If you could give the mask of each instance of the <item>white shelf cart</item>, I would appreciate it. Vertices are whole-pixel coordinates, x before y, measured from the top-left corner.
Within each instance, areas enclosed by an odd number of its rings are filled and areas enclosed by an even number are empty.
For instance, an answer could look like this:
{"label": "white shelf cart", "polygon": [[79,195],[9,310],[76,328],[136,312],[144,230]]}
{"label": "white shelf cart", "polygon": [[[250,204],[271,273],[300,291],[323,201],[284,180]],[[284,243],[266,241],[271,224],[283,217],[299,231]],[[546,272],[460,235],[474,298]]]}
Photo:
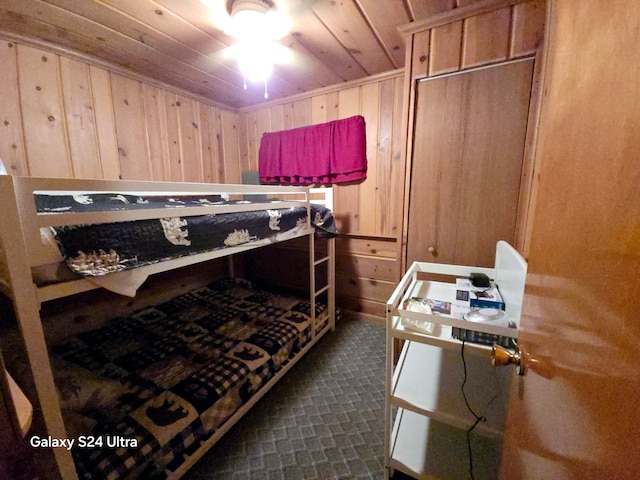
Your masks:
{"label": "white shelf cart", "polygon": [[[469,479],[471,467],[476,480],[496,478],[499,464],[509,388],[513,373],[511,369],[496,369],[491,364],[492,346],[460,341],[451,336],[454,327],[517,339],[527,266],[526,262],[517,251],[506,242],[500,240],[497,244],[495,267],[491,268],[413,262],[387,302],[387,332],[385,464],[389,478],[395,469],[418,479]],[[456,278],[467,277],[473,272],[484,273],[496,282],[505,304],[505,312],[515,324],[515,328],[468,321],[448,315],[434,315],[407,310],[404,302],[413,297],[434,299],[456,304]],[[432,334],[405,327],[401,318],[430,322],[437,326]],[[399,354],[395,349],[402,344]],[[485,420],[477,422],[477,416]]]}

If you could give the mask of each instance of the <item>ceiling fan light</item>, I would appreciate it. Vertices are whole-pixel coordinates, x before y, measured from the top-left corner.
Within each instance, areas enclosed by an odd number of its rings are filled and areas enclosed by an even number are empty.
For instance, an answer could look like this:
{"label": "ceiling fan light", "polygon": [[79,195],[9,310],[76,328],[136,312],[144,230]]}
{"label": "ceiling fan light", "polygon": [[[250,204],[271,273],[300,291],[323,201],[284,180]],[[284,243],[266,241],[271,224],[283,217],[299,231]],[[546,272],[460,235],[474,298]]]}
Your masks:
{"label": "ceiling fan light", "polygon": [[273,70],[274,64],[286,57],[278,48],[274,40],[282,35],[281,31],[287,26],[283,18],[271,9],[271,4],[265,0],[236,0],[231,3],[230,12],[231,19],[230,27],[224,32],[235,37],[239,40],[233,47],[238,66],[244,77],[244,88],[247,88],[246,81],[259,82],[265,82],[265,98],[268,98],[266,82]]}
{"label": "ceiling fan light", "polygon": [[238,60],[239,65],[242,72],[246,79],[255,82],[262,82],[268,79],[272,72],[273,68],[273,64],[268,62],[260,61],[248,61],[245,63],[240,60]]}
{"label": "ceiling fan light", "polygon": [[264,15],[253,11],[243,11],[233,16],[230,25],[226,33],[231,35],[239,39],[258,37],[264,37],[263,33],[265,29],[264,22]]}
{"label": "ceiling fan light", "polygon": [[254,43],[248,42],[238,44],[236,52],[238,65],[244,76],[249,80],[255,82],[260,82],[266,80],[273,70],[273,60],[269,43]]}
{"label": "ceiling fan light", "polygon": [[271,5],[265,1],[261,0],[233,0],[231,7],[231,16],[233,16],[240,12],[252,11],[264,14],[270,9]]}
{"label": "ceiling fan light", "polygon": [[269,10],[270,6],[261,0],[235,0],[231,7],[231,21],[225,33],[240,39],[260,37],[261,38],[268,38],[268,23],[266,19],[266,14]]}

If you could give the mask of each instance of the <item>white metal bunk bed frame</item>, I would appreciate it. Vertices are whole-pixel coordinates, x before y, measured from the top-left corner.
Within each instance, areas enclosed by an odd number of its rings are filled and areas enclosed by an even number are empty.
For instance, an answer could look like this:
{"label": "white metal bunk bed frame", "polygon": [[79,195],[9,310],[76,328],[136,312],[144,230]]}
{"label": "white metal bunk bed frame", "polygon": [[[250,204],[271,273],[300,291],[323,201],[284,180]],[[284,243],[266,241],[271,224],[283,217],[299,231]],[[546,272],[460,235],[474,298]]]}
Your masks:
{"label": "white metal bunk bed frame", "polygon": [[[40,316],[40,306],[42,302],[79,293],[101,287],[88,280],[82,279],[39,287],[34,282],[31,268],[61,261],[42,242],[41,228],[54,226],[112,222],[167,217],[167,209],[151,209],[132,211],[45,214],[36,212],[34,192],[66,194],[73,193],[116,193],[140,195],[267,195],[285,199],[276,203],[223,205],[180,208],[181,217],[196,215],[285,208],[303,205],[307,208],[307,225],[291,238],[307,236],[309,240],[310,293],[312,336],[310,342],[246,403],[226,421],[175,473],[180,477],[235,424],[327,331],[335,329],[335,238],[328,238],[326,255],[317,259],[311,216],[310,203],[317,203],[331,209],[333,201],[332,189],[288,186],[213,184],[111,180],[93,180],[20,177],[0,175],[0,203],[3,215],[3,224],[0,228],[0,247],[4,248],[5,264],[0,264],[0,289],[12,299],[20,330],[23,337],[40,407],[48,435],[54,438],[66,438],[66,432],[50,364],[46,342]],[[274,243],[266,240],[253,245],[242,245],[178,258],[140,267],[149,275],[231,255]],[[53,453],[61,479],[78,478],[71,452],[63,448],[54,448]],[[324,263],[327,268],[327,284],[317,289],[315,268]],[[315,311],[316,299],[326,293],[328,310],[321,318],[316,318]],[[13,411],[15,424],[22,416],[14,400]],[[316,324],[327,319],[326,325],[320,332],[316,332]],[[29,426],[22,424],[22,436],[26,435]]]}

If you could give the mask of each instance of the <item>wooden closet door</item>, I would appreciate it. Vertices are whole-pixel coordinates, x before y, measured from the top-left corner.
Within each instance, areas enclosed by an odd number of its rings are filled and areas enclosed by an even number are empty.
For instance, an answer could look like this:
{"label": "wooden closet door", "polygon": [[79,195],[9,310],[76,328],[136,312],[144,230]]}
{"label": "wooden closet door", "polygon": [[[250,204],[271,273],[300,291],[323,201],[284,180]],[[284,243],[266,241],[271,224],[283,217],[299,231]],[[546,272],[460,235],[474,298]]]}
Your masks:
{"label": "wooden closet door", "polygon": [[493,267],[494,263],[496,242],[502,239],[514,244],[533,68],[533,60],[524,60],[421,81],[417,83],[414,116],[414,130],[408,210],[407,265],[415,261],[421,261]]}

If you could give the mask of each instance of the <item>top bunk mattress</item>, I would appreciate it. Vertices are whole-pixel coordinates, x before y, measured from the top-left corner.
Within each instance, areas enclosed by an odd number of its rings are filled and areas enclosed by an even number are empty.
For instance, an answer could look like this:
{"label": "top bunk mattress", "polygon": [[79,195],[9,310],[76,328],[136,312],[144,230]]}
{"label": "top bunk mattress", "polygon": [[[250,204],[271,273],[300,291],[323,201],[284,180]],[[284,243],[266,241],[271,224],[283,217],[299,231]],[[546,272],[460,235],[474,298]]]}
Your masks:
{"label": "top bunk mattress", "polygon": [[[167,209],[167,217],[86,225],[72,225],[51,227],[50,231],[66,263],[73,272],[85,276],[98,276],[151,264],[174,258],[265,241],[280,241],[293,237],[307,226],[307,209],[304,203],[297,207],[269,209],[269,204],[279,200],[225,200],[217,195],[199,196],[180,195],[174,196],[143,196],[123,194],[96,193],[79,195],[35,194],[36,208],[39,213],[52,214],[74,212],[96,212],[153,209]],[[310,203],[311,225],[322,235],[335,236],[337,232],[331,211],[323,206]],[[238,212],[182,216],[180,210],[189,207],[225,205],[232,205],[247,204],[247,210]],[[256,204],[254,210],[249,204]]]}

